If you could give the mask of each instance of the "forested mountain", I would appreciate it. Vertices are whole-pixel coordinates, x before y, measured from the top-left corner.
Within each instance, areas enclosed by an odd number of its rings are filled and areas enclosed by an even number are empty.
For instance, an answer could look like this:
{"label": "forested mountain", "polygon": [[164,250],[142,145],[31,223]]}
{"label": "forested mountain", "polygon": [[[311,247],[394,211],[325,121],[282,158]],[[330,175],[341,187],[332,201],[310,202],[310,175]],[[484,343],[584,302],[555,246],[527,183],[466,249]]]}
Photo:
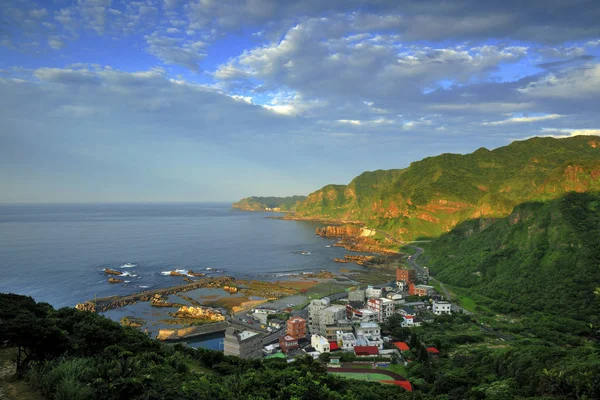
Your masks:
{"label": "forested mountain", "polygon": [[482,148],[468,155],[444,154],[412,163],[408,168],[399,170],[380,170],[361,174],[348,185],[329,185],[309,195],[307,199],[297,206],[295,217],[363,222],[370,227],[380,228],[401,239],[414,239],[418,237],[435,237],[447,232],[458,224],[469,219],[483,217],[504,217],[511,213],[516,205],[530,201],[548,201],[570,191],[582,192],[600,190],[600,138],[588,136],[578,136],[564,139],[536,138],[516,142],[492,151]]}
{"label": "forested mountain", "polygon": [[466,221],[426,246],[426,252],[432,272],[440,281],[465,288],[495,300],[489,305],[496,311],[526,315],[532,312],[543,312],[547,314],[589,322],[596,322],[600,303],[594,292],[600,281],[600,193],[570,193],[552,201],[528,203],[517,206],[508,217],[497,219],[483,218]]}
{"label": "forested mountain", "polygon": [[295,195],[297,196],[281,197],[251,197],[245,198],[237,202],[233,203],[232,207],[238,209],[249,211],[264,211],[276,209],[275,211],[291,211],[295,210],[296,205],[306,199],[306,196]]}

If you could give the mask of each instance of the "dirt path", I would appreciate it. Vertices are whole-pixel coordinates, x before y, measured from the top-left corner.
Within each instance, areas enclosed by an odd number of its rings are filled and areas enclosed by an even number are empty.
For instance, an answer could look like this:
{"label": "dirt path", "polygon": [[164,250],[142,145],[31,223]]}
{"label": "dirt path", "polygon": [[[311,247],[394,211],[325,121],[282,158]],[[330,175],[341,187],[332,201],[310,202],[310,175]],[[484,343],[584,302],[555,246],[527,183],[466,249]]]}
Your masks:
{"label": "dirt path", "polygon": [[[14,364],[8,360],[0,359],[0,382],[4,381],[15,374],[16,370]],[[0,385],[0,400],[9,400],[5,393],[3,388]]]}

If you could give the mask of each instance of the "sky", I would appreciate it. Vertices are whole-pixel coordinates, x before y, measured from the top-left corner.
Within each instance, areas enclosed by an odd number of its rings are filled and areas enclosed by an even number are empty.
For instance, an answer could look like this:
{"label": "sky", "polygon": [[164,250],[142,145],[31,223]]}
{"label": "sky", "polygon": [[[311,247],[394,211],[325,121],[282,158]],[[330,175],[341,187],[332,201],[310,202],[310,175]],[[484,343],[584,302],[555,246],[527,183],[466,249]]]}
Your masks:
{"label": "sky", "polygon": [[329,183],[345,184],[365,170],[403,168],[420,159],[447,152],[468,153],[481,147],[494,148],[534,136],[599,135],[600,127],[600,3],[596,0],[505,0],[501,2],[474,0],[295,0],[142,0],[0,0],[0,202],[140,202],[229,201],[252,195],[276,196],[307,194]]}

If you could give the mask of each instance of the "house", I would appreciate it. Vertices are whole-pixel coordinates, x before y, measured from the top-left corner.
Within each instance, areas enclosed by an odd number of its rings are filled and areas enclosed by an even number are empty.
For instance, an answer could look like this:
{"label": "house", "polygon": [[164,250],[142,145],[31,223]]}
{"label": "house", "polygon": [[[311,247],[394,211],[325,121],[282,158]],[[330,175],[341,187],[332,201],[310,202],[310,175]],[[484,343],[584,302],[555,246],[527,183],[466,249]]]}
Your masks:
{"label": "house", "polygon": [[403,316],[414,316],[416,315],[416,311],[412,308],[407,306],[404,306],[398,310],[398,313]]}
{"label": "house", "polygon": [[352,321],[338,321],[337,323],[326,326],[325,331],[325,337],[329,340],[337,340],[337,331],[341,331],[345,333],[352,333],[354,329],[354,325],[353,325]]}
{"label": "house", "polygon": [[384,298],[379,298],[377,299],[369,299],[367,302],[367,308],[371,310],[377,314],[377,320],[380,322],[386,321],[394,312],[394,302],[388,299]]}
{"label": "house", "polygon": [[230,327],[225,330],[224,349],[224,355],[232,355],[247,359],[252,358],[262,358],[262,336],[258,333],[253,331],[247,330],[242,331],[234,328],[235,327]]}
{"label": "house", "polygon": [[428,296],[432,295],[434,291],[434,287],[433,286],[423,285],[419,285],[409,284],[409,295],[424,296]]}
{"label": "house", "polygon": [[370,299],[373,298],[379,298],[382,296],[383,292],[384,291],[380,288],[376,288],[372,286],[368,286],[366,290],[365,291],[366,298]]}
{"label": "house", "polygon": [[278,330],[286,326],[286,321],[285,321],[278,319],[271,319],[269,320],[268,321],[268,326],[269,326]]}
{"label": "house", "polygon": [[354,328],[355,333],[357,337],[364,336],[381,337],[381,329],[379,324],[375,322],[362,322]]}
{"label": "house", "polygon": [[429,355],[437,356],[441,353],[440,352],[437,348],[433,347],[429,347],[425,349]]}
{"label": "house", "polygon": [[333,341],[329,341],[330,349],[331,353],[332,352],[340,350],[340,348],[338,344],[334,339]]}
{"label": "house", "polygon": [[286,334],[295,338],[298,339],[306,337],[307,321],[303,318],[298,316],[294,316],[287,321],[286,330]]}
{"label": "house", "polygon": [[354,347],[356,344],[356,338],[353,333],[346,333],[338,330],[337,335],[337,343],[340,349],[344,351],[352,351]]}
{"label": "house", "polygon": [[348,294],[348,299],[350,302],[355,301],[364,303],[366,299],[366,294],[364,289],[356,289],[358,290],[349,291]]}
{"label": "house", "polygon": [[284,335],[279,337],[279,344],[282,351],[287,354],[290,350],[296,349],[299,348],[298,339],[288,335]]}
{"label": "house", "polygon": [[369,357],[378,356],[379,354],[379,349],[375,346],[355,346],[354,348],[354,352],[356,356],[363,357]]}
{"label": "house", "polygon": [[410,346],[405,342],[394,342],[393,345],[400,351],[408,351],[410,350]]}
{"label": "house", "polygon": [[315,350],[319,352],[320,353],[328,353],[332,350],[330,350],[330,345],[327,339],[320,335],[316,334],[311,336],[311,346],[315,348]]}
{"label": "house", "polygon": [[432,307],[432,312],[437,315],[447,314],[451,314],[451,303],[447,301],[434,301]]}

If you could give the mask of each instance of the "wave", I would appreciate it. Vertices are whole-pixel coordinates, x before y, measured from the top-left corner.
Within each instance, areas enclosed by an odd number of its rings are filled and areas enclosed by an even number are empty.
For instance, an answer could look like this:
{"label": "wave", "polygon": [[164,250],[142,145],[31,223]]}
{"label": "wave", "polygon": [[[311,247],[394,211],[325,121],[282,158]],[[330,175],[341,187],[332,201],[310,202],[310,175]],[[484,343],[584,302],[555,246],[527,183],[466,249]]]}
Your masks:
{"label": "wave", "polygon": [[176,269],[172,271],[163,271],[162,270],[161,275],[168,276],[172,275],[171,274],[171,272],[176,272],[180,274],[183,274],[187,276],[192,276],[190,275],[189,275],[187,270],[181,269]]}
{"label": "wave", "polygon": [[130,263],[126,263],[122,265],[118,268],[132,268],[137,267],[137,264]]}
{"label": "wave", "polygon": [[135,274],[133,274],[129,272],[124,272],[119,276],[128,277],[137,277],[137,275]]}

